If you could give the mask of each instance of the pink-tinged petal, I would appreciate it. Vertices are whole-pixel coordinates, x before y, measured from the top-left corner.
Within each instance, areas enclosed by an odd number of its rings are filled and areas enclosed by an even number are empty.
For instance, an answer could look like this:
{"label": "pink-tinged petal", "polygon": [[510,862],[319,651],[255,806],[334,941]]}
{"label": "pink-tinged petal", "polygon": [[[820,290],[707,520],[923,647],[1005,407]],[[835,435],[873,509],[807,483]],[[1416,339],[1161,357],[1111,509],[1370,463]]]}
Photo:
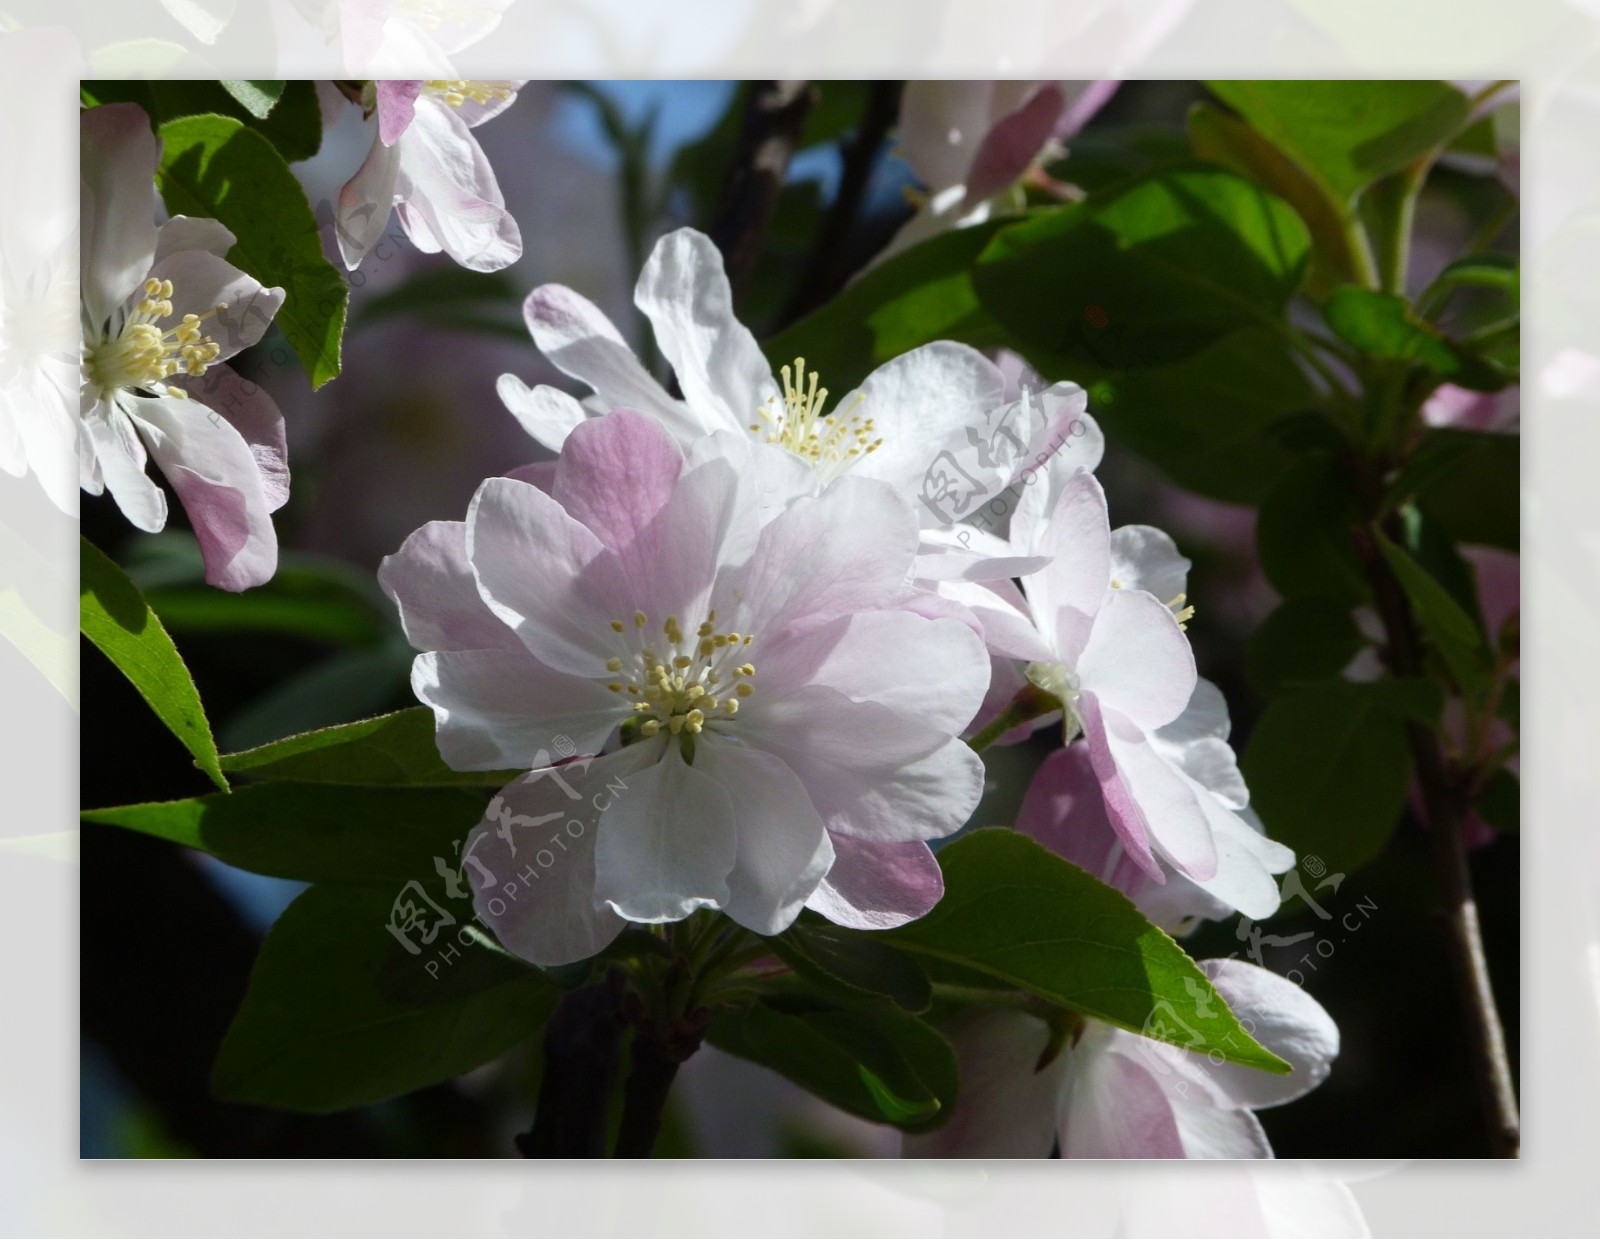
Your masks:
{"label": "pink-tinged petal", "polygon": [[343,260],[348,270],[356,270],[369,250],[379,242],[386,232],[393,207],[400,168],[401,155],[398,148],[386,146],[376,137],[367,157],[354,176],[339,189],[336,202],[334,225],[335,237]]}
{"label": "pink-tinged petal", "polygon": [[395,0],[346,0],[338,6],[340,30],[348,72],[357,77],[368,77],[372,61],[378,54],[383,42],[385,24],[395,6]]}
{"label": "pink-tinged petal", "polygon": [[380,139],[385,146],[393,146],[410,125],[414,117],[416,102],[422,91],[424,83],[420,80],[381,80],[374,82]]}
{"label": "pink-tinged petal", "polygon": [[221,259],[225,258],[236,241],[235,235],[218,221],[212,218],[177,215],[167,220],[158,230],[154,262],[159,263],[164,259],[182,251],[202,251]]}
{"label": "pink-tinged petal", "polygon": [[916,519],[907,503],[883,483],[847,476],[834,481],[820,496],[798,499],[761,530],[745,588],[750,610],[749,629],[757,634],[774,633],[800,620],[823,620],[882,605],[900,592],[919,546]]}
{"label": "pink-tinged petal", "polygon": [[694,229],[681,228],[659,239],[642,271],[635,292],[635,303],[651,322],[658,345],[676,374],[687,404],[706,420],[706,428],[742,431],[757,418],[757,410],[778,392],[770,367],[750,331],[735,317],[731,290],[720,253],[709,238]]}
{"label": "pink-tinged petal", "polygon": [[873,702],[854,702],[826,686],[811,685],[776,700],[762,695],[757,671],[757,688],[739,715],[741,736],[752,746],[779,756],[800,778],[829,831],[877,842],[902,842],[939,838],[953,833],[967,821],[982,795],[983,766],[978,756],[965,743]]}
{"label": "pink-tinged petal", "polygon": [[134,526],[149,533],[163,529],[167,518],[167,500],[161,489],[145,472],[147,453],[132,423],[124,412],[110,401],[101,401],[83,416],[84,430],[93,449],[93,459],[105,488],[109,490],[123,513]]}
{"label": "pink-tinged petal", "polygon": [[491,88],[501,88],[506,94],[490,98],[484,103],[468,98],[455,108],[456,113],[469,128],[474,128],[496,117],[511,107],[516,101],[517,94],[526,83],[527,79],[481,79],[479,84]]}
{"label": "pink-tinged petal", "polygon": [[1234,1106],[1255,1109],[1287,1103],[1317,1087],[1328,1075],[1341,1047],[1338,1027],[1323,1007],[1303,989],[1284,977],[1242,961],[1219,959],[1200,962],[1223,999],[1260,1044],[1290,1063],[1295,1071],[1286,1077],[1226,1063],[1218,1065],[1206,1060],[1205,1069]]}
{"label": "pink-tinged petal", "polygon": [[574,519],[585,525],[609,548],[617,551],[632,544],[671,500],[684,464],[682,453],[660,423],[648,415],[626,410],[619,410],[576,426],[567,438],[558,461],[552,495]]}
{"label": "pink-tinged petal", "polygon": [[1034,551],[1052,557],[1051,565],[1023,582],[1033,612],[1055,644],[1058,658],[1074,666],[1088,644],[1095,619],[1106,599],[1110,578],[1109,527],[1104,492],[1092,474],[1080,471],[1066,483]]}
{"label": "pink-tinged petal", "polygon": [[465,123],[448,108],[425,98],[417,100],[413,120],[393,149],[401,153],[397,191],[407,210],[401,221],[421,249],[439,248],[464,267],[479,271],[498,271],[516,261],[522,254],[521,233],[514,218],[504,208],[504,200],[490,164]]}
{"label": "pink-tinged petal", "polygon": [[986,647],[994,655],[1030,661],[1054,661],[1054,652],[1035,626],[1027,601],[1011,581],[994,581],[985,583],[945,581],[939,584],[939,594],[968,608],[982,626]]}
{"label": "pink-tinged petal", "polygon": [[554,452],[559,452],[571,431],[589,416],[581,404],[571,396],[555,388],[543,385],[531,388],[517,376],[508,373],[500,376],[496,389],[501,401],[534,440]]}
{"label": "pink-tinged petal", "polygon": [[480,595],[466,553],[466,527],[464,522],[433,521],[413,532],[395,554],[385,557],[378,570],[378,582],[397,606],[405,635],[412,646],[422,651],[495,649],[518,650],[524,649],[513,631],[491,611]]}
{"label": "pink-tinged petal", "polygon": [[1182,1157],[1193,1159],[1271,1159],[1273,1155],[1269,1141],[1259,1121],[1248,1110],[1229,1110],[1179,1101],[1172,1106],[1183,1149]]}
{"label": "pink-tinged petal", "polygon": [[[1102,701],[1096,700],[1095,711],[1102,716],[1104,741],[1122,783],[1143,818],[1145,835],[1153,849],[1189,878],[1201,883],[1216,877],[1218,865],[1217,847],[1209,818],[1199,798],[1208,796],[1167,763],[1152,747],[1145,733],[1134,723]],[[1219,814],[1230,812],[1211,801]],[[1096,696],[1084,693],[1079,704]]]}
{"label": "pink-tinged petal", "polygon": [[1149,876],[1129,858],[1109,817],[1087,746],[1074,745],[1054,750],[1039,767],[1025,795],[1016,820],[1016,827],[1054,852],[1134,899],[1149,887]]}
{"label": "pink-tinged petal", "polygon": [[200,329],[220,347],[219,357],[224,360],[259,341],[285,300],[283,288],[263,287],[257,280],[215,255],[202,250],[182,250],[157,262],[151,271],[152,278],[172,280],[173,323],[188,315],[211,316]]}
{"label": "pink-tinged petal", "polygon": [[241,376],[226,364],[212,363],[200,377],[179,376],[168,382],[190,393],[190,398],[226,419],[248,444],[257,464],[268,512],[276,511],[288,501],[290,486],[285,423],[280,409],[263,387]]}
{"label": "pink-tinged petal", "polygon": [[780,933],[792,923],[834,861],[833,845],[799,778],[778,757],[707,734],[697,747],[694,769],[714,779],[729,799],[737,836],[735,863],[728,877],[729,896],[723,910],[740,925],[765,937]]}
{"label": "pink-tinged petal", "polygon": [[923,528],[915,570],[917,579],[933,581],[1000,582],[1030,575],[1044,569],[1048,563],[1047,557],[1016,555],[1008,542],[998,536],[965,524]]}
{"label": "pink-tinged petal", "polygon": [[480,593],[494,613],[507,623],[538,658],[559,670],[582,676],[598,675],[611,651],[611,620],[622,617],[598,611],[579,589],[581,572],[603,551],[602,545],[588,529],[572,519],[553,498],[530,485],[506,478],[491,478],[481,484],[468,510],[466,546]]}
{"label": "pink-tinged petal", "polygon": [[1044,1022],[1023,1012],[994,1009],[969,1009],[942,1028],[957,1052],[961,1086],[954,1109],[947,1122],[931,1132],[905,1137],[904,1156],[910,1158],[1049,1158],[1055,1141],[1057,1091],[1061,1083],[1063,1061],[1059,1058],[1040,1073],[1033,1070],[1049,1039]]}
{"label": "pink-tinged petal", "polygon": [[1144,1065],[1110,1047],[1095,1047],[1089,1055],[1073,1051],[1059,1122],[1060,1153],[1063,1158],[1184,1158],[1186,1153],[1172,1104],[1160,1083]]}
{"label": "pink-tinged petal", "polygon": [[902,154],[927,189],[932,193],[963,184],[985,135],[996,121],[1020,107],[1043,83],[1036,81],[957,80],[953,81],[911,81],[906,84],[901,106],[900,143]]}
{"label": "pink-tinged petal", "polygon": [[238,591],[269,581],[277,566],[278,546],[259,467],[249,444],[230,422],[193,400],[130,397],[126,404],[155,460],[186,510],[203,554],[207,583],[222,589]]}
{"label": "pink-tinged petal", "polygon": [[[1113,79],[1066,81],[1059,83],[1065,105],[1058,119],[1054,134],[1055,140],[1064,142],[1077,134],[1110,99],[1123,82]],[[1186,4],[1179,7],[1187,8]]]}
{"label": "pink-tinged petal", "polygon": [[81,297],[89,324],[98,330],[146,277],[154,258],[156,242],[154,174],[159,160],[159,146],[145,111],[134,103],[90,107],[80,112],[80,265]]}
{"label": "pink-tinged petal", "polygon": [[763,641],[759,649],[759,690],[780,695],[809,683],[828,686],[856,701],[874,701],[938,731],[956,735],[966,727],[981,704],[988,685],[989,665],[980,639],[966,624],[957,619],[929,619],[908,611],[890,610],[858,613]]}
{"label": "pink-tinged petal", "polygon": [[1094,775],[1099,784],[1102,799],[1107,817],[1131,860],[1156,883],[1165,883],[1165,875],[1152,851],[1145,818],[1119,768],[1111,747],[1107,725],[1094,693],[1086,692],[1080,695],[1075,705],[1075,712],[1081,721]]}
{"label": "pink-tinged petal", "polygon": [[1201,678],[1196,684],[1189,703],[1177,719],[1151,733],[1151,743],[1161,755],[1230,810],[1242,810],[1248,803],[1249,795],[1232,748],[1226,740],[1231,727],[1226,704],[1218,687]]}
{"label": "pink-tinged petal", "polygon": [[681,401],[675,401],[643,367],[609,319],[593,303],[567,287],[557,284],[546,284],[534,289],[524,302],[524,317],[535,344],[549,361],[566,374],[589,385],[606,407],[638,409],[655,415],[684,443],[713,428],[702,424]]}
{"label": "pink-tinged petal", "polygon": [[415,695],[435,712],[436,740],[441,757],[455,770],[531,769],[562,753],[597,754],[628,713],[628,705],[598,682],[554,672],[519,647],[475,650],[444,650],[421,653],[413,663],[411,682]]}
{"label": "pink-tinged petal", "polygon": [[721,430],[696,437],[684,445],[687,469],[696,467],[714,458],[722,458],[734,462],[741,475],[748,477],[755,494],[759,524],[765,525],[797,499],[815,495],[822,489],[817,474],[809,463],[782,447],[758,441],[746,432]]}
{"label": "pink-tinged petal", "polygon": [[642,746],[632,746],[602,757],[534,771],[504,787],[490,803],[482,823],[469,838],[463,875],[472,884],[475,910],[503,946],[523,958],[544,967],[575,963],[595,955],[614,939],[627,923],[597,898],[595,888],[595,849],[600,815],[653,756]]}
{"label": "pink-tinged petal", "polygon": [[1008,188],[1018,180],[1041,155],[1053,137],[1066,102],[1056,83],[1046,83],[1019,108],[1003,118],[987,132],[977,150],[966,178],[968,203],[976,204]]}
{"label": "pink-tinged petal", "polygon": [[1165,605],[1170,605],[1187,591],[1187,575],[1193,564],[1179,552],[1173,539],[1163,531],[1148,525],[1130,525],[1113,530],[1110,537],[1112,576],[1115,588],[1149,592]]}
{"label": "pink-tinged petal", "polygon": [[[1193,880],[1198,889],[1213,901],[1255,920],[1263,920],[1277,913],[1281,903],[1280,884],[1274,876],[1291,867],[1294,859],[1292,851],[1264,838],[1239,816],[1201,788],[1191,785],[1191,790],[1208,823],[1216,853],[1215,872],[1208,878]],[[1214,916],[1202,905],[1197,905],[1193,911],[1195,916]]]}
{"label": "pink-tinged petal", "polygon": [[1074,669],[1083,688],[1092,690],[1102,703],[1146,730],[1154,730],[1177,719],[1189,702],[1197,680],[1192,650],[1174,615],[1153,596],[1139,591],[1110,590]]}
{"label": "pink-tinged petal", "polygon": [[942,873],[930,848],[922,840],[887,845],[840,834],[831,836],[834,854],[833,864],[805,905],[838,925],[865,930],[880,930],[902,925],[925,915],[942,898],[944,887]]}
{"label": "pink-tinged petal", "polygon": [[1063,490],[1079,472],[1094,472],[1102,459],[1105,445],[1104,434],[1095,419],[1086,412],[1086,397],[1075,384],[1057,384],[1034,397],[1044,414],[1046,428],[1042,444],[1007,494],[1016,496],[1009,524],[1009,539],[1018,553],[1029,554],[1036,552]]}
{"label": "pink-tinged petal", "polygon": [[662,759],[627,780],[627,788],[618,792],[601,819],[596,850],[597,896],[631,921],[654,923],[680,920],[701,907],[724,908],[730,897],[729,877],[737,858],[738,832],[729,798],[717,780],[684,761],[677,745],[652,745]]}
{"label": "pink-tinged petal", "polygon": [[[883,480],[904,494],[924,497],[916,506],[919,522],[925,526],[947,525],[1001,490],[1009,481],[1016,454],[1008,441],[996,440],[998,421],[991,423],[990,415],[1004,403],[1005,379],[997,367],[974,348],[949,341],[936,341],[895,357],[872,372],[858,389],[841,398],[836,410],[857,410],[862,418],[871,418],[882,444],[853,467],[853,476]],[[944,488],[938,481],[953,465],[965,477],[959,506],[941,497]]]}

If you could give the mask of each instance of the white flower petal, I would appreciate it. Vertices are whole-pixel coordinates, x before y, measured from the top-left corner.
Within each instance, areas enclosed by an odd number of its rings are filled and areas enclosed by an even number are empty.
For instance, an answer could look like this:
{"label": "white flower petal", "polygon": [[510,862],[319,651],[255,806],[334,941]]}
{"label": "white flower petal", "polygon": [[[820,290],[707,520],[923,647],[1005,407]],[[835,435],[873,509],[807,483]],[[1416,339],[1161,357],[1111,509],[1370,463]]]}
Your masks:
{"label": "white flower petal", "polygon": [[1111,531],[1111,572],[1114,585],[1120,589],[1146,591],[1168,606],[1187,591],[1187,575],[1192,566],[1191,561],[1181,555],[1171,537],[1157,528],[1146,525],[1129,525]]}
{"label": "white flower petal", "polygon": [[84,427],[93,449],[93,456],[100,475],[122,512],[135,527],[148,532],[157,532],[164,527],[167,516],[167,500],[161,489],[145,472],[147,453],[129,417],[114,402],[102,400],[84,415]]}
{"label": "white flower petal", "polygon": [[146,277],[154,259],[156,242],[154,174],[159,160],[159,147],[146,114],[137,104],[126,103],[87,108],[80,113],[80,264],[81,296],[90,329],[97,332]]}
{"label": "white flower petal", "polygon": [[498,378],[496,389],[501,401],[534,440],[552,451],[559,453],[569,433],[589,415],[571,395],[544,384],[531,388],[517,376],[507,373]]}
{"label": "white flower petal", "polygon": [[1059,1058],[1041,1073],[1033,1069],[1048,1040],[1045,1022],[1025,1013],[995,1008],[975,1008],[966,1010],[942,1028],[957,1052],[961,1086],[954,1110],[947,1122],[930,1132],[905,1137],[904,1156],[910,1158],[1048,1158],[1056,1141],[1056,1102],[1065,1063]]}
{"label": "white flower petal", "polygon": [[464,522],[433,521],[413,532],[397,552],[385,557],[378,570],[379,583],[398,608],[407,640],[419,650],[525,649],[510,627],[482,601],[466,552],[466,526]]}
{"label": "white flower petal", "polygon": [[1153,596],[1142,592],[1114,590],[1107,593],[1074,669],[1083,688],[1094,692],[1103,704],[1150,732],[1177,718],[1190,700],[1197,680],[1192,650],[1175,617]]}

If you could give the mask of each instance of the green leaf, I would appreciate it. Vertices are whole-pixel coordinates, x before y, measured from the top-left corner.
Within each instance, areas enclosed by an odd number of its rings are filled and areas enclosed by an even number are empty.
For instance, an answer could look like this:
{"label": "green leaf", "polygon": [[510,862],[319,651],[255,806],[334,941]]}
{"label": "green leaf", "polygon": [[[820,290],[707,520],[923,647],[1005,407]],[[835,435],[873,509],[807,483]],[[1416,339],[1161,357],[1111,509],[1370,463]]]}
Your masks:
{"label": "green leaf", "polygon": [[460,845],[484,815],[484,798],[461,788],[363,788],[281,782],[246,786],[230,794],[83,811],[81,820],[135,831],[209,853],[232,866],[256,873],[307,882],[364,883],[423,881],[447,871],[460,872],[456,860]]}
{"label": "green leaf", "polygon": [[1297,686],[1337,676],[1363,646],[1363,640],[1347,606],[1335,600],[1311,594],[1286,600],[1269,615],[1251,639],[1245,655],[1245,669],[1252,686],[1264,696],[1275,696]]}
{"label": "green leaf", "polygon": [[221,743],[226,750],[241,751],[306,732],[357,721],[410,705],[415,699],[408,686],[408,675],[416,653],[402,638],[392,638],[376,646],[340,650],[281,681],[247,707],[236,712],[221,731]]}
{"label": "green leaf", "polygon": [[220,85],[248,112],[257,119],[264,119],[270,114],[282,95],[286,85],[284,81],[221,80]]}
{"label": "green leaf", "polygon": [[1274,588],[1287,599],[1305,595],[1331,598],[1352,605],[1365,601],[1368,594],[1365,572],[1356,550],[1353,531],[1362,521],[1353,496],[1353,486],[1344,463],[1337,457],[1319,454],[1305,457],[1283,473],[1263,502],[1257,527],[1257,542],[1263,570]]}
{"label": "green leaf", "polygon": [[1303,278],[1311,246],[1305,225],[1287,204],[1249,181],[1210,165],[1154,172],[1102,197],[1050,210],[1001,231],[985,249],[972,279],[984,308],[1026,345],[1069,359],[1126,371],[1186,358],[1240,328],[1277,323]]}
{"label": "green leaf", "polygon": [[1419,297],[1419,304],[1441,304],[1446,297],[1460,289],[1481,288],[1493,290],[1504,295],[1512,305],[1520,304],[1520,263],[1516,256],[1496,253],[1481,253],[1454,260],[1435,278]]}
{"label": "green leaf", "polygon": [[234,119],[214,114],[170,121],[159,128],[164,150],[156,182],[171,213],[215,217],[238,238],[228,258],[266,286],[283,286],[286,299],[275,320],[301,360],[315,389],[339,373],[341,341],[349,292],[339,272],[323,257],[315,218],[303,192],[281,156],[264,137]]}
{"label": "green leaf", "polygon": [[716,1014],[708,1027],[708,1040],[719,1049],[775,1070],[831,1104],[860,1117],[914,1131],[935,1127],[949,1118],[959,1082],[954,1051],[940,1033],[913,1017],[826,1008],[775,1001],[759,1001],[745,1008]]}
{"label": "green leaf", "polygon": [[938,858],[945,880],[945,896],[926,917],[881,935],[897,947],[988,974],[1063,1007],[1137,1033],[1269,1072],[1289,1072],[1288,1065],[1253,1040],[1215,991],[1204,973],[1165,932],[1151,924],[1127,897],[1018,832],[1000,827],[973,832],[940,849]]}
{"label": "green leaf", "polygon": [[1309,230],[1314,252],[1307,289],[1313,296],[1322,297],[1335,286],[1357,280],[1360,269],[1342,214],[1317,183],[1287,156],[1244,121],[1206,102],[1193,105],[1187,121],[1195,155],[1257,182],[1293,206]]}
{"label": "green leaf", "polygon": [[828,390],[843,396],[878,366],[917,346],[939,339],[952,339],[980,347],[1001,343],[1003,335],[979,304],[972,286],[972,265],[991,237],[1008,221],[997,221],[944,233],[877,264],[822,307],[764,343],[763,350],[776,368],[803,356],[809,368],[819,371]]}
{"label": "green leaf", "polygon": [[1501,833],[1517,833],[1520,829],[1520,780],[1510,770],[1503,768],[1494,773],[1473,803],[1473,811],[1488,825]]}
{"label": "green leaf", "polygon": [[1487,682],[1491,659],[1483,637],[1473,619],[1440,583],[1420,564],[1375,527],[1373,533],[1380,552],[1402,587],[1423,628],[1463,690],[1476,690]]}
{"label": "green leaf", "polygon": [[458,772],[445,765],[436,748],[433,710],[419,706],[390,714],[295,735],[241,752],[223,755],[220,760],[223,771],[263,779],[339,785],[500,787],[517,777],[520,771]]}
{"label": "green leaf", "polygon": [[1359,351],[1373,358],[1419,364],[1441,377],[1448,378],[1459,375],[1467,364],[1447,340],[1414,314],[1405,298],[1348,285],[1335,290],[1323,308],[1324,317],[1335,334]]}
{"label": "green leaf", "polygon": [[1456,542],[1491,546],[1514,552],[1520,550],[1521,436],[1441,428],[1429,433],[1417,455],[1427,452],[1450,453],[1447,463],[1413,488],[1418,505]]}
{"label": "green leaf", "polygon": [[[390,930],[397,894],[387,888],[314,887],[300,895],[272,928],[262,946],[242,1004],[223,1041],[213,1072],[213,1090],[227,1100],[318,1113],[371,1104],[455,1077],[500,1056],[538,1033],[560,993],[542,974],[481,941],[469,945],[459,920],[440,929],[436,943],[412,956]],[[445,959],[446,947],[455,947],[456,956]],[[437,912],[429,909],[430,925],[438,922]]]}
{"label": "green leaf", "polygon": [[837,1000],[850,1006],[877,1005],[914,1014],[925,1012],[933,1001],[929,978],[913,958],[882,941],[876,932],[852,931],[806,915],[783,934],[768,940],[776,954],[800,977],[807,980]]}
{"label": "green leaf", "polygon": [[149,80],[92,81],[84,84],[85,94],[97,103],[130,102],[140,104],[158,128],[167,121],[198,115],[216,114],[231,117],[264,136],[290,162],[305,160],[319,153],[323,132],[322,116],[313,81],[299,80],[286,82],[276,104],[264,118],[254,115],[219,82],[165,77]]}
{"label": "green leaf", "polygon": [[84,635],[121,670],[160,719],[193,755],[196,764],[225,793],[229,786],[218,764],[217,748],[196,687],[173,642],[130,578],[86,539],[80,539],[80,626]]}
{"label": "green leaf", "polygon": [[1351,872],[1381,852],[1396,826],[1404,804],[1410,771],[1410,759],[1404,725],[1377,697],[1348,685],[1335,684],[1308,687],[1273,701],[1255,727],[1241,757],[1241,769],[1251,790],[1251,805],[1263,821],[1268,835],[1302,854],[1319,854],[1333,871]]}
{"label": "green leaf", "polygon": [[1465,94],[1443,82],[1414,80],[1286,80],[1278,81],[1208,81],[1211,90],[1325,190],[1331,201],[1346,211],[1357,195],[1374,181],[1400,171],[1418,157],[1445,143],[1466,121],[1470,109]]}

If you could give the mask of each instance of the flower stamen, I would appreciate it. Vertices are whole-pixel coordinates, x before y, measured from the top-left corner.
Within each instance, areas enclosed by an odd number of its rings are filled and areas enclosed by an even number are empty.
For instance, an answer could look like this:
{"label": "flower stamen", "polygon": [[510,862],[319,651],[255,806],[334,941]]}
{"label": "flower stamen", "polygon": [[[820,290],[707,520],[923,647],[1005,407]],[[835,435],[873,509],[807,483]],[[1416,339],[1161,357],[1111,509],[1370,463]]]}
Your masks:
{"label": "flower stamen", "polygon": [[771,444],[777,444],[810,462],[825,482],[833,479],[882,446],[883,438],[877,435],[874,420],[859,413],[866,395],[859,393],[851,404],[825,417],[821,414],[830,393],[820,385],[820,374],[806,369],[804,359],[797,358],[792,366],[781,367],[783,393],[774,395],[756,411],[758,420],[749,424],[749,430]]}
{"label": "flower stamen", "polygon": [[107,340],[89,354],[88,365],[92,377],[103,387],[153,391],[180,398],[188,395],[181,388],[167,387],[164,381],[180,373],[192,377],[202,376],[221,354],[220,344],[201,331],[200,324],[227,309],[226,303],[220,303],[203,315],[185,314],[176,326],[164,330],[160,324],[173,316],[173,282],[150,277],[143,284],[144,297],[136,304],[116,338]]}

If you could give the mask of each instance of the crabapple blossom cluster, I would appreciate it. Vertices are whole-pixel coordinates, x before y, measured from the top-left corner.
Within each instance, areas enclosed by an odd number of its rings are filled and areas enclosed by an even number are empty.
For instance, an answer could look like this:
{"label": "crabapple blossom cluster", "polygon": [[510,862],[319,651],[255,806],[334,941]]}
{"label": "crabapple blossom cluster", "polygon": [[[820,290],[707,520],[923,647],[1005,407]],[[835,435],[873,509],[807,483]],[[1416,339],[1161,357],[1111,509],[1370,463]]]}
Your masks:
{"label": "crabapple blossom cluster", "polygon": [[[555,366],[592,389],[584,399],[503,375],[499,393],[529,434],[557,457],[482,483],[463,522],[435,522],[415,532],[379,573],[417,649],[412,688],[434,712],[441,755],[456,769],[526,771],[501,789],[475,835],[475,856],[494,874],[518,873],[518,829],[567,820],[561,858],[533,879],[477,889],[478,914],[508,948],[541,966],[575,962],[601,951],[627,924],[672,922],[709,907],[762,936],[784,931],[805,907],[849,928],[891,928],[927,913],[943,891],[929,843],[960,830],[981,800],[983,765],[963,735],[1014,740],[1054,725],[1063,745],[1040,771],[1021,828],[1139,901],[1152,917],[1176,928],[1234,909],[1265,918],[1279,905],[1275,879],[1294,859],[1250,820],[1220,692],[1197,676],[1185,629],[1188,562],[1158,529],[1110,526],[1095,466],[1101,439],[1074,384],[1011,395],[999,366],[964,344],[935,342],[887,362],[837,403],[802,358],[774,372],[738,319],[718,252],[707,237],[686,228],[660,240],[634,295],[677,379],[677,397],[651,375],[595,305],[561,285],[536,288],[524,307],[532,338]],[[1208,967],[1219,989],[1264,1006],[1268,1045],[1302,1068],[1291,1087],[1250,1087],[1180,1051],[1175,1064],[1146,1062],[1138,1035],[1086,1023],[1040,1079],[1032,1073],[1048,1029],[1022,1013],[952,1031],[981,1088],[938,1138],[954,1152],[1109,1154],[1256,1157],[1268,1152],[1251,1110],[1315,1085],[1338,1043],[1325,1012],[1290,984],[1222,961]],[[953,523],[928,490],[939,454],[983,439],[1001,415],[1028,448],[1062,444],[1069,423],[1085,442],[1079,451],[980,457],[969,478],[980,497],[1018,496],[1005,534]],[[1015,1125],[1003,1115],[1019,1095],[1037,1104]],[[564,772],[598,794],[575,805]],[[558,737],[575,760],[550,769]]]}

